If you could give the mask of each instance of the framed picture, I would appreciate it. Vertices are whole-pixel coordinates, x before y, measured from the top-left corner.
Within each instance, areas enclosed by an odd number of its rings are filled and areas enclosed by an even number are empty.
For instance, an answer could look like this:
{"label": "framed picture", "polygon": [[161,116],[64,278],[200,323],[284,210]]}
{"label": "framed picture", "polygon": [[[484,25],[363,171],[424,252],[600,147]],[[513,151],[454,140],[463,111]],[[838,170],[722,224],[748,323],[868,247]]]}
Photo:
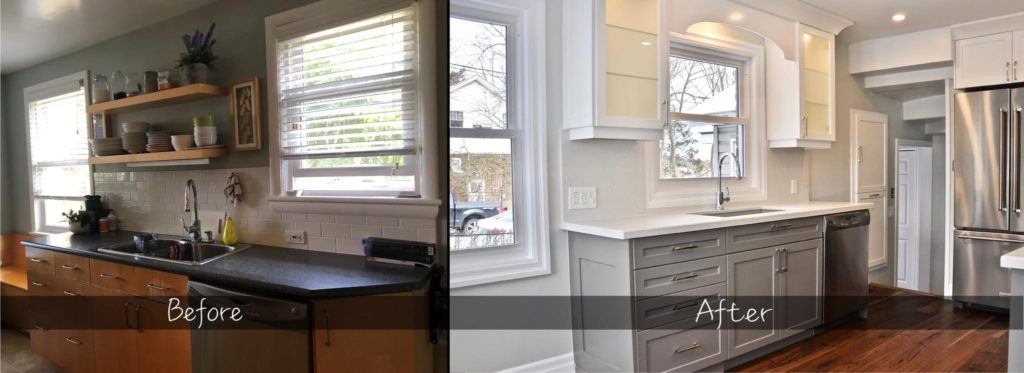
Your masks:
{"label": "framed picture", "polygon": [[231,109],[233,134],[232,147],[234,151],[248,151],[261,149],[261,101],[260,86],[258,76],[234,83],[231,87]]}

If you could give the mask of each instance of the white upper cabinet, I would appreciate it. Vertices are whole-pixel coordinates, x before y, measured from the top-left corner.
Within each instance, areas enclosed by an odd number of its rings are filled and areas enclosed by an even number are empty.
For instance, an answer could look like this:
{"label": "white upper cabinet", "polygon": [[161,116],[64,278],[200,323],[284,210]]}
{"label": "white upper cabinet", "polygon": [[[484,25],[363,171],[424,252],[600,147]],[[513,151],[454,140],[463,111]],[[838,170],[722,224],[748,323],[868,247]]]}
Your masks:
{"label": "white upper cabinet", "polygon": [[[1001,33],[956,40],[955,45],[955,88],[959,89],[1010,83],[1015,81],[1013,75],[1014,71],[1015,55],[1020,56],[1020,51],[1014,52],[1014,40],[1020,37],[1021,32],[1005,32]],[[1015,43],[1020,46],[1020,42]]]}
{"label": "white upper cabinet", "polygon": [[[773,148],[795,148],[828,149],[835,140],[835,91],[834,87],[835,35],[798,23],[798,54],[795,63],[769,51],[768,66],[769,77],[768,114],[769,121],[768,132],[769,146]],[[786,77],[797,77],[796,81],[790,82]]]}
{"label": "white upper cabinet", "polygon": [[1013,50],[1012,77],[1014,82],[1024,82],[1024,30],[1017,30],[1012,33],[1013,45]]}
{"label": "white upper cabinet", "polygon": [[563,68],[564,126],[572,140],[596,139],[656,140],[660,138],[667,113],[662,91],[667,77],[667,42],[664,18],[665,0],[568,0],[563,3],[565,16],[563,26]]}

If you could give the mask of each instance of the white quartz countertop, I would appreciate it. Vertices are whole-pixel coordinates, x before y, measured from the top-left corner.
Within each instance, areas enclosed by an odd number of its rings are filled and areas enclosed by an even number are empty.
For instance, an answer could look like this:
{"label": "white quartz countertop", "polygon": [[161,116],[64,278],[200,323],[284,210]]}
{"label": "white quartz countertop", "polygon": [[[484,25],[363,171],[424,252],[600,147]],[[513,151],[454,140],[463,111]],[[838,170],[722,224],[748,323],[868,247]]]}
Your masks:
{"label": "white quartz countertop", "polygon": [[1001,256],[1000,261],[1000,265],[1005,268],[1024,270],[1024,244],[1022,247]]}
{"label": "white quartz countertop", "polygon": [[[745,210],[754,208],[775,209],[782,211],[727,217],[707,216],[683,212],[661,213],[610,219],[571,221],[562,223],[560,228],[568,231],[619,239],[629,239],[661,235],[697,231],[807,217],[826,215],[867,209],[871,207],[871,203],[831,202],[810,202],[793,204],[772,204],[744,207],[729,207],[725,210]],[[1019,258],[1022,268],[1024,268],[1024,252]],[[873,216],[872,219],[882,218]]]}

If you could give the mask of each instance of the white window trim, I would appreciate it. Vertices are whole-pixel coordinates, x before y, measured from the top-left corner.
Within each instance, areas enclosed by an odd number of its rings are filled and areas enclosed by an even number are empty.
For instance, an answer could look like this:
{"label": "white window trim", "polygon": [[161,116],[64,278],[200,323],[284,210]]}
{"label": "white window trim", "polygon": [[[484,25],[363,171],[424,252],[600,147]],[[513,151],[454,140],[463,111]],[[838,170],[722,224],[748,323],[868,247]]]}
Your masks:
{"label": "white window trim", "polygon": [[507,56],[512,78],[509,83],[510,93],[509,128],[518,128],[518,154],[513,161],[522,172],[513,174],[515,179],[516,228],[518,244],[514,246],[457,251],[451,253],[450,286],[456,288],[551,274],[547,197],[546,118],[544,1],[539,0],[490,1],[486,0],[456,0],[451,3],[452,14],[485,19],[495,17],[513,25],[512,52]]}
{"label": "white window trim", "polygon": [[[266,17],[265,22],[269,132],[269,160],[271,195],[267,200],[276,212],[301,212],[331,214],[364,214],[378,216],[390,216],[436,218],[441,204],[437,182],[437,122],[436,72],[435,13],[436,1],[386,0],[365,1],[357,0],[322,0],[315,3]],[[408,198],[381,196],[363,197],[359,196],[329,197],[286,196],[282,189],[282,160],[279,147],[280,135],[279,131],[277,67],[277,41],[287,39],[318,30],[352,22],[410,6],[416,7],[417,49],[416,73],[417,97],[416,101],[417,141],[420,147],[417,163],[417,188],[421,198]]]}
{"label": "white window trim", "polygon": [[[723,187],[729,187],[732,201],[737,202],[767,201],[767,178],[765,174],[767,153],[765,102],[765,86],[764,47],[736,40],[715,39],[693,34],[671,33],[671,43],[685,46],[749,59],[741,73],[746,89],[741,90],[741,94],[747,95],[746,106],[741,108],[741,112],[746,112],[749,120],[743,131],[745,153],[743,178],[723,178]],[[646,208],[695,207],[714,204],[717,178],[679,179],[660,180],[660,146],[658,141],[650,141],[645,144],[646,192]],[[667,90],[669,85],[665,84],[663,89]]]}
{"label": "white window trim", "polygon": [[[28,175],[27,179],[29,196],[28,218],[31,223],[32,234],[55,234],[67,232],[67,227],[39,226],[39,222],[36,216],[36,198],[48,196],[38,196],[34,194],[33,176],[31,174],[33,169],[31,139],[31,119],[30,104],[34,101],[53,96],[48,91],[56,87],[79,81],[83,82],[85,104],[89,106],[91,89],[88,70],[85,70],[23,88],[23,92],[26,129],[26,155]],[[94,193],[93,167],[89,165],[89,194]],[[87,112],[84,119],[87,124],[87,138],[92,132],[92,125]],[[81,198],[69,197],[52,197],[48,199],[76,200]]]}

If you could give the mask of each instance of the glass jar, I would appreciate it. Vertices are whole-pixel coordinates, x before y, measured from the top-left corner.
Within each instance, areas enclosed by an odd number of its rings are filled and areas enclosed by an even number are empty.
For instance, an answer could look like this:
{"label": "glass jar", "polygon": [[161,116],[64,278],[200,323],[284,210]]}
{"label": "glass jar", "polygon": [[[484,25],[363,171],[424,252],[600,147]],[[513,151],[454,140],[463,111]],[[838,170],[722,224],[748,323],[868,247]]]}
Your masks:
{"label": "glass jar", "polygon": [[121,99],[126,97],[126,79],[124,74],[119,71],[116,71],[111,74],[110,83],[110,91],[114,100]]}
{"label": "glass jar", "polygon": [[152,93],[158,91],[158,77],[156,71],[146,71],[143,75],[143,93]]}
{"label": "glass jar", "polygon": [[157,77],[157,82],[158,90],[163,91],[161,90],[171,89],[180,86],[180,79],[178,70],[170,69],[158,72]]}
{"label": "glass jar", "polygon": [[109,101],[111,100],[111,96],[107,77],[101,74],[94,74],[91,88],[92,104],[96,104]]}
{"label": "glass jar", "polygon": [[142,92],[142,81],[140,75],[137,73],[125,73],[126,84],[126,88],[125,90],[126,96],[130,97],[138,95]]}

